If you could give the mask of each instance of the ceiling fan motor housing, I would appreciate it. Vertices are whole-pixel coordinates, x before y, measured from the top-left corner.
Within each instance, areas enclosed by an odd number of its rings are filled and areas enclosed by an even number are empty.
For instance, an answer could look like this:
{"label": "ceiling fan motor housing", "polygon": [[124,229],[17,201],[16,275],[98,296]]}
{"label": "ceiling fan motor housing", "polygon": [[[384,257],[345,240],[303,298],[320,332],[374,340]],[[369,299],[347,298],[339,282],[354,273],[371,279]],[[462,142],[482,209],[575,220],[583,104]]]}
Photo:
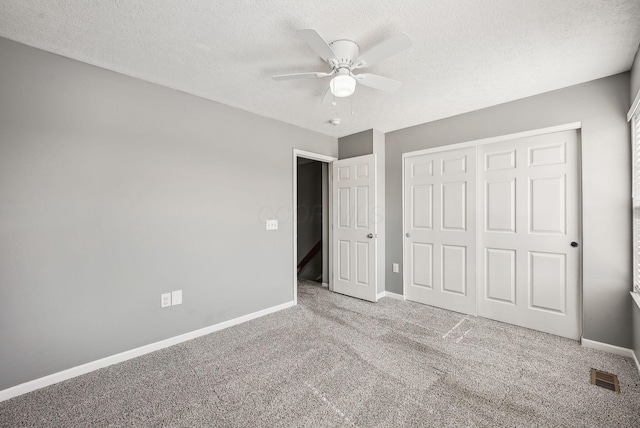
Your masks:
{"label": "ceiling fan motor housing", "polygon": [[335,54],[337,63],[333,66],[337,68],[344,67],[351,68],[354,64],[355,60],[359,57],[359,48],[358,44],[350,40],[336,40],[329,45]]}

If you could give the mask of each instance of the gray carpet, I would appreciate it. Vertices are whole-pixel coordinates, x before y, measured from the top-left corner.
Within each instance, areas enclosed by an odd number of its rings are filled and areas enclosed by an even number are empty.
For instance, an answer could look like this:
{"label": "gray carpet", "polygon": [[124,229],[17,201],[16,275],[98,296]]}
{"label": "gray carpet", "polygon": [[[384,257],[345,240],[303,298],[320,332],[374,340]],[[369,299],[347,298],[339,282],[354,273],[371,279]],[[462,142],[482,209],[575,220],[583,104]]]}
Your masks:
{"label": "gray carpet", "polygon": [[[385,298],[374,304],[338,295],[305,281],[300,284],[298,306],[182,344],[125,362],[0,403],[0,426],[63,427],[126,426],[239,427],[306,427],[495,426],[640,427],[640,378],[632,360],[584,348],[573,341],[485,319],[470,317],[427,306]],[[589,384],[589,370],[593,367],[619,375],[621,395]]]}

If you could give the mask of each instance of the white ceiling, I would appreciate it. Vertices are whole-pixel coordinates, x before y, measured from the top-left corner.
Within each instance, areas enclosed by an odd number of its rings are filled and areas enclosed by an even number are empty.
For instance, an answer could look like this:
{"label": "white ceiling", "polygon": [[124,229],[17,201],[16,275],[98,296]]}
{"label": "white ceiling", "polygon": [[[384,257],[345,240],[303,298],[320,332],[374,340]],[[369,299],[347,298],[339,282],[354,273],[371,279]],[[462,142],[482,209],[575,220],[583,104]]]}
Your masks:
{"label": "white ceiling", "polygon": [[[338,137],[373,128],[387,132],[630,70],[640,39],[640,1],[636,0],[305,0],[56,0],[0,0],[0,36],[45,50],[319,132]],[[319,103],[330,79],[275,82],[271,75],[302,71],[326,71],[326,64],[294,33],[297,29],[314,28],[328,41],[344,38],[355,40],[364,51],[400,31],[408,32],[415,44],[412,48],[365,71],[404,81],[402,88],[392,95],[359,86],[354,95],[334,107]],[[332,117],[341,117],[342,125],[335,127],[327,122]]]}

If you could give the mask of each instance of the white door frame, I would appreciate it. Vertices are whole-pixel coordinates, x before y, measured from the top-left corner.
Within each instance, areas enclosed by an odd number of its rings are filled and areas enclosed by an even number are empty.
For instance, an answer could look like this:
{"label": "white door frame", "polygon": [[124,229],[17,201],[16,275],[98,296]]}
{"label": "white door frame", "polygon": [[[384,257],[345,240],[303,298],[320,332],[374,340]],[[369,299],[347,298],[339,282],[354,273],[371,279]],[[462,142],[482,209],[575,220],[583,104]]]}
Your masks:
{"label": "white door frame", "polygon": [[[403,267],[406,258],[404,241],[406,232],[405,227],[405,160],[411,157],[464,148],[477,147],[482,145],[536,136],[558,132],[573,130],[579,130],[583,127],[580,121],[566,124],[499,136],[440,146],[411,152],[402,153],[402,241],[403,239],[402,252]],[[582,236],[582,166],[581,157],[579,157],[578,162],[579,189],[578,194],[579,200],[580,232],[580,242],[583,243]],[[579,294],[580,304],[582,307],[582,258],[581,256],[578,275],[579,279]],[[403,269],[402,285],[403,287],[403,295],[406,296],[405,290],[407,281],[407,272]],[[581,153],[582,142],[579,139],[578,144],[579,153]],[[476,264],[477,265],[480,252],[476,253]],[[581,317],[580,324],[582,325],[584,317],[580,311]],[[476,207],[478,203],[478,192],[476,192]],[[478,228],[476,231],[476,242],[478,237]],[[585,252],[581,249],[581,255]],[[476,299],[476,309],[477,307],[477,297]]]}
{"label": "white door frame", "polygon": [[333,180],[331,172],[331,164],[339,158],[297,149],[293,149],[293,195],[292,199],[293,223],[293,299],[294,305],[297,305],[297,263],[297,192],[298,188],[297,177],[297,164],[298,158],[303,158],[322,162],[328,164],[328,190],[328,196],[327,200],[328,204],[327,211],[328,212],[329,242],[322,244],[328,246],[328,275],[327,282],[331,291],[333,291],[333,283],[331,279],[333,271],[332,259],[333,253],[332,245],[333,241],[332,207],[333,208],[332,193]]}

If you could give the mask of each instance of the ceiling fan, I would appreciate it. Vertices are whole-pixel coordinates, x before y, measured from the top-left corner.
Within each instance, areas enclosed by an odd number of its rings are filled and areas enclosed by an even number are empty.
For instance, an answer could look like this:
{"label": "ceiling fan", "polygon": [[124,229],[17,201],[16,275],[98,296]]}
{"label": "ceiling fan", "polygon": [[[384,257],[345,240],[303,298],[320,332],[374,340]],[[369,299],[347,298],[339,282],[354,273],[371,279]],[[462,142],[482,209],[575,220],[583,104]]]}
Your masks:
{"label": "ceiling fan", "polygon": [[335,103],[334,97],[347,97],[353,94],[357,83],[371,88],[388,92],[394,92],[401,86],[402,82],[378,75],[367,73],[354,74],[355,70],[369,67],[402,51],[412,46],[412,41],[406,33],[401,33],[382,42],[360,55],[358,44],[350,40],[336,40],[328,44],[315,29],[303,29],[296,32],[328,65],[331,71],[325,72],[307,72],[287,74],[272,76],[276,81],[303,78],[320,78],[333,76],[323,98],[323,103]]}

